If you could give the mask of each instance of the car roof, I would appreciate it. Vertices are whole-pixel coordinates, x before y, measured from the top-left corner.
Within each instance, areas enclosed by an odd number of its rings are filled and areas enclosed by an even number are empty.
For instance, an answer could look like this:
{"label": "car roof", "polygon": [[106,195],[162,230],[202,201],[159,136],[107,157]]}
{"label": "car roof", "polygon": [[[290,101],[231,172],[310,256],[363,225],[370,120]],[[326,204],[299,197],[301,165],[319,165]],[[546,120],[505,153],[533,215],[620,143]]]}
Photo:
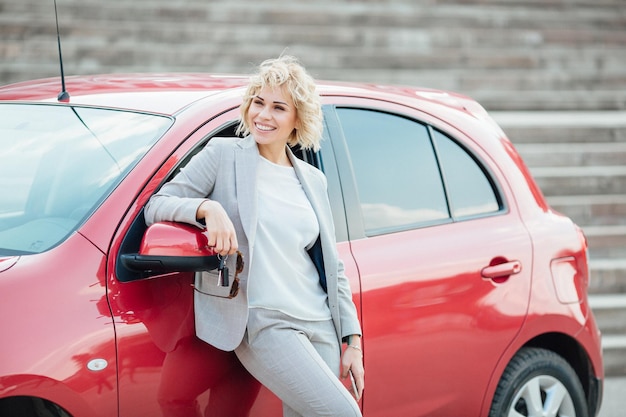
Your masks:
{"label": "car roof", "polygon": [[[66,90],[70,95],[69,104],[123,109],[173,115],[197,101],[208,97],[228,95],[241,97],[248,82],[248,76],[238,75],[189,73],[133,73],[131,74],[110,74],[71,76],[65,78]],[[325,81],[317,81],[321,96],[332,96],[337,95],[375,98],[394,101],[411,99],[455,109],[467,113],[473,113],[472,109],[481,108],[476,102],[462,95],[444,91],[432,89],[364,83]],[[57,97],[61,90],[61,77],[53,77],[11,84],[0,87],[0,101],[11,101],[43,103],[58,103]]]}
{"label": "car roof", "polygon": [[[243,88],[247,80],[243,77],[226,75],[157,73],[151,74],[133,73],[135,74],[113,74],[70,76],[65,78],[66,90],[70,94],[69,104],[116,108],[172,115],[196,101],[221,92]],[[61,90],[61,77],[54,77],[17,83],[0,87],[0,100],[28,102],[54,103],[58,101],[57,97]]]}

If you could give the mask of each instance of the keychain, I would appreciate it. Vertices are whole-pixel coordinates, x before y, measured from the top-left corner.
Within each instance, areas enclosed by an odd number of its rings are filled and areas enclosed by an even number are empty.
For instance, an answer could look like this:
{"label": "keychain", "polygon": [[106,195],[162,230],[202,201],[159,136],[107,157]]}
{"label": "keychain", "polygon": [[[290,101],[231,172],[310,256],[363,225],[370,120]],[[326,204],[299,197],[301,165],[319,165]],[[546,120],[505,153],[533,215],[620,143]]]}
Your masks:
{"label": "keychain", "polygon": [[228,255],[224,256],[218,255],[219,264],[218,267],[218,279],[217,286],[229,287],[229,270],[225,263],[228,258]]}

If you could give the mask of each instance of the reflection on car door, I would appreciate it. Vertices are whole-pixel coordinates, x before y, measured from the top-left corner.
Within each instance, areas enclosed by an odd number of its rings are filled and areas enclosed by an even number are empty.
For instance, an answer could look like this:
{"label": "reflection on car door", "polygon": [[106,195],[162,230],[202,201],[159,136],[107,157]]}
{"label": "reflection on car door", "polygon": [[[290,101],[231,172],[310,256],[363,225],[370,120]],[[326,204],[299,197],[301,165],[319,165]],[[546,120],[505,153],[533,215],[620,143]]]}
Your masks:
{"label": "reflection on car door", "polygon": [[[360,272],[366,373],[364,414],[368,416],[477,416],[491,373],[504,350],[519,330],[526,312],[530,287],[531,246],[527,232],[513,207],[508,207],[497,182],[468,149],[432,127],[403,116],[363,109],[337,108],[335,121],[342,131],[333,136],[346,204],[352,253]],[[491,279],[482,276],[480,271],[491,265],[510,270]]]}

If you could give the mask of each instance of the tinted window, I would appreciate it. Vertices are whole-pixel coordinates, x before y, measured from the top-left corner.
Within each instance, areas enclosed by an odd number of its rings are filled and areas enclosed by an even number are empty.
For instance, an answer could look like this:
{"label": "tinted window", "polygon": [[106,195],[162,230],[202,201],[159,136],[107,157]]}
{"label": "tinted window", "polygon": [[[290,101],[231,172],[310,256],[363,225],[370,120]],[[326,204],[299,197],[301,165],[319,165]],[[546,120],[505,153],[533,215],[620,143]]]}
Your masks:
{"label": "tinted window", "polygon": [[349,152],[363,216],[365,231],[369,235],[455,219],[497,212],[502,208],[495,187],[480,163],[464,148],[448,136],[423,124],[400,116],[368,110],[354,109],[337,109]]}
{"label": "tinted window", "polygon": [[362,210],[365,228],[368,235],[428,222],[439,221],[449,218],[445,194],[434,151],[426,126],[405,118],[381,112],[353,109],[336,109],[344,132],[351,159]]}
{"label": "tinted window", "polygon": [[440,132],[433,130],[433,138],[436,145],[439,160],[445,181],[450,203],[451,212],[454,218],[484,214],[498,211],[500,206],[497,196],[491,183],[479,164],[460,146],[451,139]]}

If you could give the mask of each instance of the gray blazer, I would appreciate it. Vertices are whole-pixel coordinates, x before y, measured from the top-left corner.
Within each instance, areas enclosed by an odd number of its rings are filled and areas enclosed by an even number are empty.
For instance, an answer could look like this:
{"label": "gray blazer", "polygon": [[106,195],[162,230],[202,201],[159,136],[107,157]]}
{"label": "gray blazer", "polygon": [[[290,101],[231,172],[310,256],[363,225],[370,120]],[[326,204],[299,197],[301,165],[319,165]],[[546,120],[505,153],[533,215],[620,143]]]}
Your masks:
{"label": "gray blazer", "polygon": [[[199,338],[222,350],[234,350],[240,343],[245,333],[248,317],[247,286],[248,279],[256,279],[247,275],[248,267],[254,260],[254,247],[257,217],[256,175],[259,152],[253,137],[249,136],[243,139],[233,138],[213,138],[170,182],[165,184],[150,200],[145,208],[146,224],[162,221],[184,222],[202,227],[196,220],[197,207],[207,198],[220,202],[234,224],[240,249],[244,258],[244,270],[240,276],[240,292],[234,299],[227,299],[205,295],[195,291],[194,300],[196,333]],[[297,158],[288,150],[288,156],[318,218],[328,297],[331,314],[339,341],[348,335],[362,334],[348,281],[344,273],[344,266],[337,253],[333,220],[327,192],[326,179],[322,172]],[[235,270],[234,265],[229,265],[230,272]]]}

